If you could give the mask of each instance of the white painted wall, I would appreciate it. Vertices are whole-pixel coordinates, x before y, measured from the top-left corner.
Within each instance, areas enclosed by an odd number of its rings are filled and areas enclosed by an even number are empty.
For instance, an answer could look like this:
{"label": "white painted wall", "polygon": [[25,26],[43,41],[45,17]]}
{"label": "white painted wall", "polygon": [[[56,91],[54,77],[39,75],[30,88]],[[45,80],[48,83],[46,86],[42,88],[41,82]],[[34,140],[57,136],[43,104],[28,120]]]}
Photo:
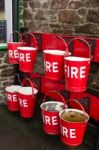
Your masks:
{"label": "white painted wall", "polygon": [[13,18],[12,14],[13,16],[12,11],[12,0],[5,0],[5,20],[7,20],[7,42],[8,42],[13,29],[12,22],[12,16]]}

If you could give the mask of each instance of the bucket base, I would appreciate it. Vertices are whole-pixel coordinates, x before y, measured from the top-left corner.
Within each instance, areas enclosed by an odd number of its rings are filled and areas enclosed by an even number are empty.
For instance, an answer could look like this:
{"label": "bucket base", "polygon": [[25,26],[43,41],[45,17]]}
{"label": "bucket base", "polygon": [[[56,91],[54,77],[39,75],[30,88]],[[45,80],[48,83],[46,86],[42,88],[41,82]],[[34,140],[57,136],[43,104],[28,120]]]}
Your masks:
{"label": "bucket base", "polygon": [[25,73],[29,73],[33,72],[33,68],[32,70],[23,70],[19,68],[20,71]]}
{"label": "bucket base", "polygon": [[33,116],[25,116],[21,114],[20,115],[21,117],[26,119],[31,118],[33,118]]}
{"label": "bucket base", "polygon": [[80,146],[82,144],[82,140],[81,143],[77,144],[75,144],[67,143],[63,141],[62,140],[61,138],[61,142],[68,146],[69,147],[74,148]]}
{"label": "bucket base", "polygon": [[78,88],[79,89],[75,89],[71,88],[73,89],[69,88],[66,88],[67,91],[76,92],[82,92],[86,91],[86,88],[82,89]]}
{"label": "bucket base", "polygon": [[14,112],[18,112],[19,110],[18,108],[17,110],[8,108],[9,111]]}
{"label": "bucket base", "polygon": [[53,132],[49,132],[43,129],[44,132],[49,135],[59,135],[61,133],[59,132],[60,133]]}
{"label": "bucket base", "polygon": [[10,107],[12,106],[7,106],[8,110],[12,112],[16,112],[19,111],[19,108],[14,106]]}
{"label": "bucket base", "polygon": [[48,77],[46,74],[45,77],[45,78],[50,80],[53,81],[57,82],[58,81],[62,81],[64,78],[65,77],[59,78]]}

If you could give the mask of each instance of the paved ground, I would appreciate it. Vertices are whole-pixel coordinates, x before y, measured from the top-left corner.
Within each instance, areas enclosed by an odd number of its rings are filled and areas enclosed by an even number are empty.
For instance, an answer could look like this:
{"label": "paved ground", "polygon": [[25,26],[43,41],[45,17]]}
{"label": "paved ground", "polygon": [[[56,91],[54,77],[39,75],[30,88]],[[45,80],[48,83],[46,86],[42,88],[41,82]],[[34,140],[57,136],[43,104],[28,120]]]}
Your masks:
{"label": "paved ground", "polygon": [[73,148],[68,147],[61,142],[60,140],[60,136],[53,136],[45,134],[42,129],[42,120],[41,118],[39,106],[37,105],[34,118],[32,119],[26,120],[20,117],[19,113],[17,113],[11,112],[7,110],[7,106],[3,105],[1,105],[0,108],[0,150],[40,150],[94,150],[93,148],[95,140],[95,136],[96,132],[92,127],[88,127],[87,129],[83,143],[79,147]]}

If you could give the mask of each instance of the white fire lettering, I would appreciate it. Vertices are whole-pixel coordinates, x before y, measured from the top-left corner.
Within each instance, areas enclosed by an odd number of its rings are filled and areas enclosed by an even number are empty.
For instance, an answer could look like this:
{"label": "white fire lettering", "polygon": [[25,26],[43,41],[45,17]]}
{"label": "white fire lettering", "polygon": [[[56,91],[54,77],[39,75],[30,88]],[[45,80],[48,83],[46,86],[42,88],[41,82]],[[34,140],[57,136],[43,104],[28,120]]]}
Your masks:
{"label": "white fire lettering", "polygon": [[26,62],[30,62],[31,61],[30,57],[30,53],[27,53],[26,56]]}
{"label": "white fire lettering", "polygon": [[45,117],[45,123],[51,125],[50,121],[50,117],[46,116]]}
{"label": "white fire lettering", "polygon": [[11,101],[16,102],[17,100],[17,95],[12,94],[14,95],[8,94],[7,97],[8,97],[8,101]]}
{"label": "white fire lettering", "polygon": [[25,60],[24,59],[24,55],[25,54],[21,53],[19,55],[19,60],[24,62]]}
{"label": "white fire lettering", "polygon": [[18,50],[14,50],[14,57],[17,58],[19,57]]}
{"label": "white fire lettering", "polygon": [[19,56],[19,60],[22,62],[30,62],[31,61],[30,57],[30,53],[27,53],[26,55],[22,53],[20,53]]}
{"label": "white fire lettering", "polygon": [[84,66],[80,68],[80,78],[85,78],[85,71],[86,67]]}
{"label": "white fire lettering", "polygon": [[13,95],[12,98],[13,96],[13,101],[16,102],[17,100],[17,95]]}
{"label": "white fire lettering", "polygon": [[27,100],[21,100],[19,97],[19,105],[22,107],[28,107]]}
{"label": "white fire lettering", "polygon": [[76,134],[75,136],[76,133],[75,131],[77,131],[75,129],[70,129],[70,138],[76,138]]}
{"label": "white fire lettering", "polygon": [[58,69],[58,62],[53,62],[51,63],[47,61],[44,61],[44,63],[46,71],[51,72],[59,72]]}
{"label": "white fire lettering", "polygon": [[50,117],[43,114],[42,113],[43,118],[43,122],[47,125],[47,124],[50,125],[57,125],[58,124],[57,117],[58,116],[54,116]]}
{"label": "white fire lettering", "polygon": [[53,116],[52,119],[52,125],[57,125],[58,124],[57,120],[57,116]]}
{"label": "white fire lettering", "polygon": [[78,72],[78,68],[76,67],[71,67],[71,78],[78,78],[77,74]]}
{"label": "white fire lettering", "polygon": [[80,78],[85,78],[85,72],[86,66],[79,67],[81,68],[67,66],[65,64],[65,71],[67,75],[67,78],[77,78],[75,79]]}
{"label": "white fire lettering", "polygon": [[9,50],[9,57],[12,58],[13,58],[13,51],[11,50]]}
{"label": "white fire lettering", "polygon": [[68,129],[65,127],[61,127],[61,131],[62,135],[68,138],[76,138],[76,129]]}
{"label": "white fire lettering", "polygon": [[53,62],[52,64],[52,68],[53,72],[58,72],[58,63],[57,62]]}
{"label": "white fire lettering", "polygon": [[19,57],[18,52],[18,50],[9,50],[9,57],[12,58],[18,58]]}
{"label": "white fire lettering", "polygon": [[52,72],[51,71],[51,69],[50,62],[45,61],[47,62],[45,62],[44,60],[44,63],[46,71]]}

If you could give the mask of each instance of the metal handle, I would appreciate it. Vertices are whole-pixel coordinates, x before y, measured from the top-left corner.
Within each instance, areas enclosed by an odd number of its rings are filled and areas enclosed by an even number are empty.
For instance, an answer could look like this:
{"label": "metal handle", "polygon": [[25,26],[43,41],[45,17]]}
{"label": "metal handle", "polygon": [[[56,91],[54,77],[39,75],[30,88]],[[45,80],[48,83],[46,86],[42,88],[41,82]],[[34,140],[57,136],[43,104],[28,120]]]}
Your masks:
{"label": "metal handle", "polygon": [[46,98],[49,93],[55,93],[59,96],[60,96],[61,99],[64,104],[66,104],[65,98],[57,91],[55,90],[50,90],[52,91],[48,91],[44,97],[43,102],[45,102]]}
{"label": "metal handle", "polygon": [[72,102],[71,101],[76,103],[77,105],[78,103],[78,107],[79,105],[81,109],[84,113],[84,116],[86,119],[86,115],[85,112],[86,113],[84,108],[77,100],[73,99],[70,99],[66,101],[66,105],[68,102]]}
{"label": "metal handle", "polygon": [[24,78],[22,82],[23,87],[25,85],[25,81],[29,81],[28,82],[32,88],[32,94],[34,99],[34,86],[30,79],[28,78]]}
{"label": "metal handle", "polygon": [[68,50],[68,45],[65,40],[61,37],[56,35],[56,37],[63,41],[64,44],[66,48],[66,53]]}
{"label": "metal handle", "polygon": [[22,82],[21,81],[18,73],[16,73],[15,76],[17,77],[20,84],[22,87]]}
{"label": "metal handle", "polygon": [[[57,38],[61,40],[61,42],[62,40],[66,48],[66,51],[68,51],[68,45],[64,39],[58,35],[54,35],[50,37],[53,38]],[[50,34],[49,33],[49,35],[50,35]]]}
{"label": "metal handle", "polygon": [[72,41],[76,40],[80,40],[86,44],[88,46],[89,50],[89,58],[91,58],[91,47],[88,42],[84,39],[80,37],[76,37],[76,38],[71,39],[68,44],[69,45],[70,45]]}
{"label": "metal handle", "polygon": [[11,33],[10,37],[9,42],[11,42],[11,38],[13,34],[18,34],[20,38],[20,42],[23,42],[22,37],[22,35],[17,31],[15,31]]}
{"label": "metal handle", "polygon": [[34,40],[34,48],[35,46],[38,50],[38,43],[34,35],[29,32],[26,32],[22,34],[22,37],[27,34],[31,36]]}

